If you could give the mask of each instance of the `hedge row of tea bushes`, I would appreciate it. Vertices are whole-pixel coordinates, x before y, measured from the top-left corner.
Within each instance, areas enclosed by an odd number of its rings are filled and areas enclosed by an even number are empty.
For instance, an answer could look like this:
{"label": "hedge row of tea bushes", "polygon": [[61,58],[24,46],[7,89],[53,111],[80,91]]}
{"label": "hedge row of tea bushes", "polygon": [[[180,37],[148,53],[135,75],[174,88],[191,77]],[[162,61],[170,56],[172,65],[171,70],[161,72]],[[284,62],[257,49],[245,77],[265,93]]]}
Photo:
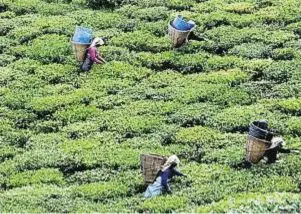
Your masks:
{"label": "hedge row of tea bushes", "polygon": [[[301,124],[300,43],[301,27],[300,2],[296,0],[243,0],[201,0],[159,0],[155,1],[139,0],[3,0],[0,7],[0,211],[5,212],[206,212],[300,212],[301,162],[296,154],[281,154],[281,162],[268,166],[260,164],[249,170],[241,168],[249,123],[253,120],[265,118],[275,130],[285,138],[288,148],[300,149]],[[180,169],[189,177],[175,179],[171,186],[173,193],[148,200],[142,198],[145,187],[140,170],[140,154],[153,153],[167,156],[176,153],[181,159]],[[73,55],[70,43],[72,33],[77,25],[92,27],[95,35],[109,38],[108,44],[100,49],[108,62],[104,65],[95,65],[90,73],[82,73]],[[196,21],[198,26],[194,34],[200,38],[174,50],[166,34],[168,22],[179,13]]]}

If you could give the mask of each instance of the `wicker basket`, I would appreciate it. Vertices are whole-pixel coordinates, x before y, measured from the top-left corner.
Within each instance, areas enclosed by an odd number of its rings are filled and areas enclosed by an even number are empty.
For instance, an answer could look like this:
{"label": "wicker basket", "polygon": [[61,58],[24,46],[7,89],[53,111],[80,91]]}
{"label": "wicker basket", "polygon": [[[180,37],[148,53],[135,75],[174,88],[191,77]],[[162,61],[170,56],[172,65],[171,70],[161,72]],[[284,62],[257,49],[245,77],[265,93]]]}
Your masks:
{"label": "wicker basket", "polygon": [[80,62],[83,61],[84,61],[85,52],[86,50],[90,45],[90,43],[80,43],[71,41],[73,51],[75,55],[76,60]]}
{"label": "wicker basket", "polygon": [[172,43],[174,47],[178,47],[182,45],[183,44],[189,40],[187,39],[189,35],[195,28],[195,27],[188,31],[184,31],[178,30],[172,26],[171,22],[170,21],[168,28],[168,35],[170,36],[171,40]]}
{"label": "wicker basket", "polygon": [[276,134],[274,133],[264,129],[260,128],[258,122],[259,124],[259,121],[255,121],[251,123],[250,122],[249,131],[249,135],[253,136],[254,137],[268,141],[271,141],[273,137]]}
{"label": "wicker basket", "polygon": [[246,159],[248,162],[256,164],[257,163],[262,159],[267,149],[271,146],[271,142],[256,138],[250,135],[248,135],[248,140],[246,148]]}
{"label": "wicker basket", "polygon": [[141,167],[145,183],[150,184],[148,183],[152,183],[155,179],[157,174],[161,168],[161,166],[165,163],[166,159],[165,157],[153,154],[142,154],[140,158],[141,162]]}

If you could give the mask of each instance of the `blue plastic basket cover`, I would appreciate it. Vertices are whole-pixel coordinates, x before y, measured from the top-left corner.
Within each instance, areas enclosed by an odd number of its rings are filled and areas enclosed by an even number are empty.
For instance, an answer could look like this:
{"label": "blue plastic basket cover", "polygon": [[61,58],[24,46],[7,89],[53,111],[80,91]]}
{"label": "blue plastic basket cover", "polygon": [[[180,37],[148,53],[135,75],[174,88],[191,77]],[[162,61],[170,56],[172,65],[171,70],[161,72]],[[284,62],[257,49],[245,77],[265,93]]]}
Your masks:
{"label": "blue plastic basket cover", "polygon": [[174,27],[178,30],[185,31],[191,30],[195,25],[196,24],[192,21],[186,21],[182,18],[184,17],[180,15],[178,16],[174,19],[173,23],[172,23]]}
{"label": "blue plastic basket cover", "polygon": [[73,42],[86,43],[90,43],[90,42],[92,39],[92,30],[88,28],[77,26],[73,37],[72,40]]}

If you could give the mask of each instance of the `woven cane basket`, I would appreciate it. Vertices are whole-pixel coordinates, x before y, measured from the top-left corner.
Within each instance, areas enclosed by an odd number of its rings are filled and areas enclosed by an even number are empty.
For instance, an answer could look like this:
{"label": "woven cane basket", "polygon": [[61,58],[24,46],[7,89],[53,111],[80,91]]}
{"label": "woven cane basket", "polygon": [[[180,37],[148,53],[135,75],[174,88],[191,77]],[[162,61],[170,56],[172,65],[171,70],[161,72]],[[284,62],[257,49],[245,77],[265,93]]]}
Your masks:
{"label": "woven cane basket", "polygon": [[170,21],[168,28],[168,34],[171,39],[172,44],[174,47],[178,47],[187,42],[187,39],[189,35],[195,28],[195,27],[188,31],[184,31],[178,30],[172,26],[171,22]]}
{"label": "woven cane basket", "polygon": [[263,157],[267,149],[270,147],[271,143],[271,142],[256,138],[250,135],[248,135],[248,139],[246,149],[246,160],[250,162],[255,164],[259,162]]}
{"label": "woven cane basket", "polygon": [[165,163],[166,159],[165,157],[153,154],[142,154],[140,158],[141,163],[141,167],[145,183],[150,184],[148,183],[152,183],[155,179],[157,174],[161,168],[161,166]]}
{"label": "woven cane basket", "polygon": [[75,55],[76,60],[80,62],[83,61],[84,61],[85,52],[86,50],[90,45],[90,43],[80,43],[71,41],[73,52]]}

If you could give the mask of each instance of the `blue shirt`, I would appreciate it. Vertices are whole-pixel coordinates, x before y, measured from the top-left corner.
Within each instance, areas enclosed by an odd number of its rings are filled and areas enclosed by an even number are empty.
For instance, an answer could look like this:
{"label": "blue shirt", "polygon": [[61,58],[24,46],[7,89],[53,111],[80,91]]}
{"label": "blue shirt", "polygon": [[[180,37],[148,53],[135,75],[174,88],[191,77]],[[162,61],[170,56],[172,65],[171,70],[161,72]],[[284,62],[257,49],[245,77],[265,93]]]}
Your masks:
{"label": "blue shirt", "polygon": [[162,171],[160,172],[161,180],[161,185],[162,185],[164,189],[169,190],[169,187],[167,181],[168,183],[168,179],[170,179],[174,176],[176,175],[177,176],[183,176],[185,175],[174,168],[168,168],[166,171],[162,172]]}

